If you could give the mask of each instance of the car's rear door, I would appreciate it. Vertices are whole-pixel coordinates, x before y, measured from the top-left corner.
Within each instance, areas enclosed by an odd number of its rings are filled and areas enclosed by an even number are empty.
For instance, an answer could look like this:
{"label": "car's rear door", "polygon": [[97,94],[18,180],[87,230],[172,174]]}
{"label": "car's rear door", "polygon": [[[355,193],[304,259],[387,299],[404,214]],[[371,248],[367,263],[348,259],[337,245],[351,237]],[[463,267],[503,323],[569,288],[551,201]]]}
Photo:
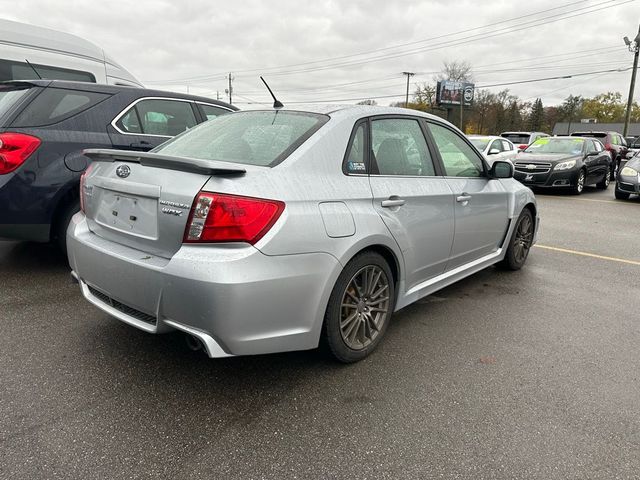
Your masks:
{"label": "car's rear door", "polygon": [[191,101],[182,99],[148,97],[139,99],[130,104],[113,119],[108,129],[114,148],[121,149],[147,151],[158,146],[174,136],[185,131],[198,123],[196,106]]}
{"label": "car's rear door", "polygon": [[371,158],[370,183],[373,195],[373,204],[402,251],[406,272],[407,290],[444,272],[452,245],[454,229],[454,217],[452,192],[433,160],[433,155],[426,142],[423,122],[416,118],[395,116],[391,117],[375,117],[370,120],[369,150]]}
{"label": "car's rear door", "polygon": [[482,159],[463,136],[444,124],[428,121],[427,125],[447,182],[452,192],[455,215],[455,235],[450,258],[446,269],[451,270],[497,251],[505,237],[508,225],[508,196],[500,181],[492,180],[488,177],[485,165]]}

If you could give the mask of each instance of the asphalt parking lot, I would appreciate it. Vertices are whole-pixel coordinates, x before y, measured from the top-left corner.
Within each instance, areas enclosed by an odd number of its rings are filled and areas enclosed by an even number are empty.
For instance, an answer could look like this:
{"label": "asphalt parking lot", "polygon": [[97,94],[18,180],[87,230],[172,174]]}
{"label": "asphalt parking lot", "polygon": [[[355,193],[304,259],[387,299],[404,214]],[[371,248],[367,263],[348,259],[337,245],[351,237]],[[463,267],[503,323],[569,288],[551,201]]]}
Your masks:
{"label": "asphalt parking lot", "polygon": [[50,246],[0,241],[0,478],[268,478],[390,478],[541,478],[638,478],[640,470],[640,356],[640,322],[637,311],[640,294],[640,200],[614,201],[612,186],[605,192],[589,188],[582,196],[538,195],[542,224],[538,243],[523,270],[511,274],[490,268],[399,312],[378,352],[356,365],[341,366],[314,352],[213,360],[188,350],[181,335],[151,336],[113,320],[84,301],[70,280],[65,260]]}

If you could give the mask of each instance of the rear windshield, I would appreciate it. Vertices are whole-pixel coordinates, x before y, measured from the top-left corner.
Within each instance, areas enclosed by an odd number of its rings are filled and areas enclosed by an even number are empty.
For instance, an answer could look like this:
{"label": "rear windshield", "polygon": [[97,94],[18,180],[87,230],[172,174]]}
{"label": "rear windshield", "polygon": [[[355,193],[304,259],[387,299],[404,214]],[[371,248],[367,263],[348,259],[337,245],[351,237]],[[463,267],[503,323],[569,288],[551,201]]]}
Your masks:
{"label": "rear windshield", "polygon": [[297,148],[330,118],[326,116],[310,113],[272,110],[239,112],[221,116],[204,123],[152,150],[157,153],[202,159],[225,161],[252,165],[273,167],[282,161]]}
{"label": "rear windshield", "polygon": [[604,138],[608,135],[607,134],[602,132],[601,133],[595,132],[575,132],[570,135],[573,136],[587,137],[596,138]]}
{"label": "rear windshield", "polygon": [[506,138],[515,144],[527,144],[529,143],[530,135],[528,134],[521,134],[515,133],[511,134],[509,133],[508,133],[500,135],[504,138]]}
{"label": "rear windshield", "polygon": [[0,118],[2,117],[15,105],[28,93],[30,87],[0,86]]}
{"label": "rear windshield", "polygon": [[577,155],[582,153],[585,140],[580,138],[560,137],[554,137],[552,138],[542,138],[537,140],[526,148],[523,152],[530,153],[557,154],[564,154]]}
{"label": "rear windshield", "polygon": [[47,88],[42,92],[19,114],[12,126],[19,127],[30,127],[50,125],[69,118],[95,105],[110,96],[109,94],[66,89],[52,88]]}

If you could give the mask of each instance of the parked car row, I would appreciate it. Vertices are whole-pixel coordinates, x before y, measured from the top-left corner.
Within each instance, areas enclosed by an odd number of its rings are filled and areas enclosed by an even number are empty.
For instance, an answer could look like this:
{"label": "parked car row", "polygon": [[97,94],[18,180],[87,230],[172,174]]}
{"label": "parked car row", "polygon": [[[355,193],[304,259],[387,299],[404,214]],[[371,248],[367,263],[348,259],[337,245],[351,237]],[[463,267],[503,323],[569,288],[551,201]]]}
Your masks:
{"label": "parked car row", "polygon": [[515,169],[514,177],[523,183],[533,188],[550,188],[566,190],[579,195],[587,185],[595,185],[599,188],[606,189],[612,180],[616,182],[616,199],[626,199],[633,194],[640,194],[637,186],[637,163],[633,163],[626,168],[630,159],[640,158],[640,137],[625,139],[619,133],[610,131],[576,131],[567,136],[550,136],[541,132],[505,132],[498,136],[469,135],[469,139],[484,156],[489,164],[498,159],[512,161]]}

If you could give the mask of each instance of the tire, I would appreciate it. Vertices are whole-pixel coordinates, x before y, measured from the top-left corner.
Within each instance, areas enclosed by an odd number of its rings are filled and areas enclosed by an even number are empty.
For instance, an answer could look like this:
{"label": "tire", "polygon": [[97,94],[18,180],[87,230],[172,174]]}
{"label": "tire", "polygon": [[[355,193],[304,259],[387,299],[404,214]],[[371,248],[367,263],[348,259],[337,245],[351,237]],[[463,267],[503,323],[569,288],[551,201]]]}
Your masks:
{"label": "tire", "polygon": [[75,200],[62,210],[55,223],[54,236],[53,240],[64,255],[67,256],[66,239],[66,235],[67,229],[72,217],[80,210],[79,200]]}
{"label": "tire", "polygon": [[503,268],[515,271],[521,269],[525,263],[532,245],[534,231],[535,221],[531,212],[527,207],[521,213],[517,221],[511,237],[509,241],[505,257],[498,265]]}
{"label": "tire", "polygon": [[581,169],[579,173],[578,177],[576,181],[576,185],[572,186],[570,190],[572,194],[576,195],[580,195],[583,192],[586,180],[586,174],[584,169]]}
{"label": "tire", "polygon": [[621,200],[628,200],[630,196],[630,193],[619,190],[616,185],[615,192],[615,198]]}
{"label": "tire", "polygon": [[605,175],[601,181],[596,184],[597,189],[605,190],[607,189],[610,183],[610,178],[611,168],[607,166],[607,171]]}
{"label": "tire", "polygon": [[344,363],[352,363],[364,359],[377,347],[386,332],[395,303],[395,287],[391,270],[385,259],[380,255],[371,251],[365,251],[353,258],[345,267],[336,281],[330,297],[324,319],[322,343],[335,359]]}

